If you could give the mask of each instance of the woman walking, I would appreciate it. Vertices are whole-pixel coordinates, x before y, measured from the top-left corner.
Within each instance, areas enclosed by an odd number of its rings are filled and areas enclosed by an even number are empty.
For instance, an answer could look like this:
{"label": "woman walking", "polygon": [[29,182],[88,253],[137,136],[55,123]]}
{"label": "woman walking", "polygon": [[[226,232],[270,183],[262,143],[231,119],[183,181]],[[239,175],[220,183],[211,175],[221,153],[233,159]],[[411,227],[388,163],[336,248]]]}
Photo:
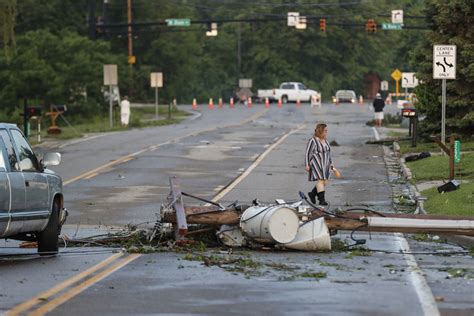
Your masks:
{"label": "woman walking", "polygon": [[308,180],[312,182],[316,182],[316,184],[312,191],[308,193],[309,196],[312,203],[316,203],[316,195],[320,205],[328,205],[325,199],[325,188],[330,178],[330,172],[333,168],[331,154],[331,149],[327,137],[328,130],[326,124],[317,124],[313,137],[309,141],[307,145],[305,159],[306,170],[308,173]]}

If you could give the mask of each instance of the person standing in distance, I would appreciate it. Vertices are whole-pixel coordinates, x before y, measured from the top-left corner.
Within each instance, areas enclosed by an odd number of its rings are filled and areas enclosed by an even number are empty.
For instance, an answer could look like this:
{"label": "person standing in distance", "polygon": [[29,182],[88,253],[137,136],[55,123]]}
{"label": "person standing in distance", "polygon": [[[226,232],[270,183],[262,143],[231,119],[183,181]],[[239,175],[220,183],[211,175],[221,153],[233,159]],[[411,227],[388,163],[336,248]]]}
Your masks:
{"label": "person standing in distance", "polygon": [[383,99],[382,98],[380,93],[378,93],[377,92],[376,97],[373,102],[374,112],[375,120],[375,124],[377,127],[381,127],[383,122],[384,117],[384,113],[383,110],[385,106],[385,103]]}
{"label": "person standing in distance", "polygon": [[128,100],[128,96],[124,96],[124,97],[120,104],[121,112],[121,123],[123,127],[128,127],[130,116],[130,103]]}
{"label": "person standing in distance", "polygon": [[316,203],[316,195],[321,206],[329,205],[325,199],[325,187],[330,179],[331,171],[334,167],[332,163],[330,143],[327,140],[328,129],[326,124],[322,123],[316,125],[315,131],[313,137],[309,140],[306,148],[305,161],[306,170],[308,173],[308,181],[312,182],[316,182],[315,186],[311,192],[307,192],[312,203]]}

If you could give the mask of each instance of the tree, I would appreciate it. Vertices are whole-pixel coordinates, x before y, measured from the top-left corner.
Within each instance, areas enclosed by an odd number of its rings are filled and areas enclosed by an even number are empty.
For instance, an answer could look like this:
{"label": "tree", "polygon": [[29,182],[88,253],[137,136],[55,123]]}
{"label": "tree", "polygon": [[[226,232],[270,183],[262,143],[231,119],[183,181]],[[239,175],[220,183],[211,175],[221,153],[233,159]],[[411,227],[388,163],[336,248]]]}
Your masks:
{"label": "tree", "polygon": [[5,58],[0,58],[0,78],[5,84],[0,87],[0,96],[10,111],[18,104],[18,99],[23,98],[35,99],[44,105],[57,104],[66,104],[78,112],[85,112],[88,104],[97,107],[97,103],[102,103],[103,97],[101,92],[103,68],[103,63],[113,63],[117,59],[109,53],[110,48],[107,43],[100,41],[92,41],[71,31],[65,31],[58,35],[53,34],[47,30],[29,31],[18,37],[17,51],[7,67]]}
{"label": "tree", "polygon": [[474,27],[474,7],[471,1],[461,0],[444,1],[440,0],[428,0],[426,4],[426,13],[431,30],[426,38],[412,54],[412,63],[418,65],[417,77],[424,82],[416,90],[419,99],[418,108],[426,117],[421,126],[426,134],[438,133],[441,129],[440,125],[441,119],[441,80],[433,80],[432,75],[432,51],[435,44],[457,45],[457,80],[447,80],[447,93],[446,126],[447,134],[455,132],[470,135],[474,134]]}

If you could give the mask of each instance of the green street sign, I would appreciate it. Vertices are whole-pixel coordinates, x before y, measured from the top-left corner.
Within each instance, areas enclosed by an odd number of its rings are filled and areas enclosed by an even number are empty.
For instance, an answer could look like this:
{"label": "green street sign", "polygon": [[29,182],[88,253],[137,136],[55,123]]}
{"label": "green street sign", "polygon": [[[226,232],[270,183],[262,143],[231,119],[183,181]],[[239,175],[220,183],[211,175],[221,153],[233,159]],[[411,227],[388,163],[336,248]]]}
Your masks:
{"label": "green street sign", "polygon": [[457,139],[454,143],[454,162],[456,163],[460,163],[461,158],[460,147],[460,141],[458,140]]}
{"label": "green street sign", "polygon": [[382,23],[382,30],[402,30],[402,24],[386,23]]}
{"label": "green street sign", "polygon": [[191,23],[190,19],[166,19],[167,26],[180,26],[189,27]]}

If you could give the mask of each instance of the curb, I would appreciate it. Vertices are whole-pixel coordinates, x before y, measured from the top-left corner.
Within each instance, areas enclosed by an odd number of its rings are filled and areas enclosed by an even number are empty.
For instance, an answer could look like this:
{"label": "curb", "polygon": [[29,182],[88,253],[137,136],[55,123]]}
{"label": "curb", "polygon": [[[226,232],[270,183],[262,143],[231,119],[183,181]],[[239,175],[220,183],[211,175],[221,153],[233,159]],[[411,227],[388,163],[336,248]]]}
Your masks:
{"label": "curb", "polygon": [[[474,247],[474,237],[462,235],[439,235],[443,238],[447,239],[449,242],[454,243],[466,248]],[[424,207],[424,201],[426,200],[421,194],[416,185],[409,184],[410,191],[414,196],[413,198],[416,202],[417,207],[416,208],[415,214],[427,214],[427,213]],[[394,151],[400,158],[400,164],[403,174],[407,180],[412,180],[412,173],[406,164],[404,157],[400,157],[399,149],[400,147],[398,143],[394,141],[393,147]],[[399,152],[395,151],[397,148]]]}

